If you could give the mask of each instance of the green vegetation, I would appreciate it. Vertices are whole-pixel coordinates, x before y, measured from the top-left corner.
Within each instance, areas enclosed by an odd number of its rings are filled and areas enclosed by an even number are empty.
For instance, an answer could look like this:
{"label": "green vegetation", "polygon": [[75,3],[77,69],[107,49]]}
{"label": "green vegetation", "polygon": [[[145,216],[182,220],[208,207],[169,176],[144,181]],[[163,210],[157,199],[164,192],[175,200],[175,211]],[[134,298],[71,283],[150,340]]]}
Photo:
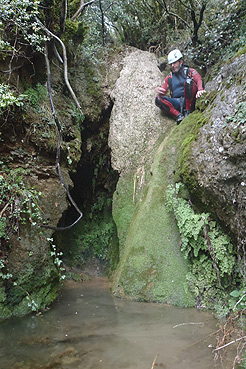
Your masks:
{"label": "green vegetation", "polygon": [[56,245],[52,242],[54,241],[53,238],[47,238],[47,241],[49,241],[51,246],[51,250],[50,254],[53,260],[54,264],[55,265],[59,276],[59,280],[63,280],[65,279],[65,275],[64,273],[65,269],[62,265],[63,263],[62,259],[59,258],[62,257],[63,253],[62,252],[58,252],[57,249]]}
{"label": "green vegetation", "polygon": [[77,249],[80,254],[80,264],[83,265],[83,259],[84,263],[88,257],[95,257],[103,261],[107,260],[109,250],[109,246],[113,236],[114,231],[115,231],[113,222],[112,221],[108,223],[103,221],[99,222],[100,223],[93,222],[91,223],[95,225],[91,227],[88,224],[83,227],[83,232],[79,232],[77,236],[74,240],[74,245]]}
{"label": "green vegetation", "polygon": [[[0,10],[1,32],[7,39],[2,45],[2,50],[6,48],[6,51],[12,51],[18,55],[16,44],[12,43],[14,39],[15,40],[20,39],[27,41],[29,45],[35,46],[39,51],[42,51],[42,47],[44,42],[46,38],[42,34],[41,30],[36,21],[36,17],[40,14],[38,9],[40,2],[37,0],[29,0],[25,1],[21,0],[14,0],[8,1],[4,0],[0,0]],[[8,28],[8,34],[4,33]]]}
{"label": "green vegetation", "polygon": [[190,156],[191,148],[193,143],[197,138],[199,132],[202,126],[208,122],[209,118],[204,116],[200,111],[195,111],[190,115],[186,124],[190,128],[185,135],[180,145],[179,158],[179,169],[177,175],[182,178],[184,182],[187,186],[190,192],[193,193],[199,194],[199,190],[197,182],[196,173],[193,172],[190,167]]}
{"label": "green vegetation", "polygon": [[25,224],[28,222],[33,226],[40,222],[42,218],[41,217],[40,209],[38,204],[38,200],[42,193],[36,191],[33,187],[29,187],[25,182],[28,174],[22,168],[12,169],[5,168],[5,171],[0,174],[0,207],[1,211],[0,226],[1,237],[7,240],[13,233],[17,233],[21,224]]}
{"label": "green vegetation", "polygon": [[[237,52],[243,52],[245,45],[245,3],[238,0],[232,3],[228,2],[226,8],[218,1],[204,0],[197,4],[190,0],[185,4],[180,0],[167,4],[166,0],[130,1],[118,1],[101,0],[89,3],[80,9],[81,2],[75,0],[67,2],[67,7],[63,7],[63,1],[29,0],[12,0],[5,1],[1,0],[0,23],[1,45],[1,56],[6,59],[9,66],[9,78],[4,79],[4,86],[9,84],[17,64],[30,60],[32,65],[33,49],[41,56],[45,45],[54,33],[57,53],[60,62],[64,56],[61,44],[58,40],[63,41],[68,51],[69,64],[77,63],[79,53],[85,59],[93,61],[95,71],[104,57],[108,55],[108,49],[123,44],[129,45],[154,52],[159,56],[166,55],[167,51],[172,48],[174,38],[177,45],[184,45],[184,53],[193,62],[205,68],[222,57],[227,59]],[[102,90],[95,81],[99,75],[91,71],[86,71],[88,84],[88,94],[98,101],[103,99]],[[8,87],[2,87],[2,105],[6,101],[10,104],[22,105],[23,97],[16,88],[14,97],[7,92]],[[39,87],[45,88],[38,84],[35,88],[36,92],[31,89],[27,91],[31,103],[36,109],[43,92]],[[49,30],[41,25],[49,25]],[[22,45],[29,44],[30,48]]]}
{"label": "green vegetation", "polygon": [[[25,104],[23,108],[23,114],[24,118],[33,119],[30,124],[29,135],[31,141],[41,148],[42,146],[46,151],[55,152],[57,148],[57,142],[58,136],[57,127],[55,123],[54,118],[49,108],[49,104],[47,90],[46,86],[39,83],[37,83],[35,87],[28,87],[25,91],[24,95],[26,98]],[[58,115],[61,115],[61,127],[65,136],[67,132],[65,126],[66,122],[66,118],[70,119],[73,125],[73,139],[66,142],[62,142],[61,147],[62,159],[65,159],[71,171],[75,169],[81,153],[81,145],[80,130],[85,117],[72,102],[64,115],[63,111]]]}
{"label": "green vegetation", "polygon": [[[88,260],[95,258],[100,260],[101,263],[104,264],[106,273],[110,274],[116,267],[118,260],[118,246],[115,237],[116,230],[114,222],[111,215],[112,200],[104,193],[98,193],[96,197],[97,199],[85,213],[84,217],[72,229],[65,232],[62,235],[56,234],[56,242],[59,248],[63,252],[65,262],[69,265],[81,268],[84,267]],[[68,249],[67,245],[68,241],[70,245]]]}
{"label": "green vegetation", "polygon": [[[195,212],[187,200],[181,197],[181,193],[184,189],[184,185],[179,182],[176,186],[170,186],[166,192],[167,204],[170,210],[174,213],[181,236],[181,250],[185,258],[189,259],[191,263],[190,271],[187,276],[187,280],[190,288],[197,298],[199,306],[210,308],[215,308],[223,304],[226,299],[227,293],[235,287],[239,278],[237,270],[237,254],[232,242],[229,238],[222,230],[218,224],[214,221],[209,213],[201,213]],[[228,307],[224,309],[224,313],[228,311]]]}
{"label": "green vegetation", "polygon": [[[95,57],[103,48],[124,44],[155,52],[159,56],[163,56],[173,45],[174,41],[179,45],[184,45],[186,55],[196,63],[205,67],[218,61],[221,57],[225,59],[231,58],[234,54],[245,47],[245,28],[246,6],[244,1],[237,0],[233,2],[228,1],[226,5],[218,1],[210,0],[204,0],[196,3],[190,0],[185,5],[182,0],[178,0],[169,4],[166,0],[130,1],[124,0],[118,1],[102,0],[91,2],[80,8],[81,4],[79,1],[69,0],[65,8],[62,1],[30,0],[1,0],[0,29],[2,39],[0,44],[2,53],[6,57],[12,53],[14,59],[19,57],[28,56],[21,46],[24,41],[40,52],[50,36],[39,23],[49,24],[49,30],[62,39],[69,51],[69,58],[73,59],[78,52]],[[58,51],[62,53],[58,44]]]}
{"label": "green vegetation", "polygon": [[0,278],[3,280],[8,279],[12,277],[12,274],[10,273],[3,273],[2,270],[3,269],[5,268],[5,264],[3,259],[0,259]]}
{"label": "green vegetation", "polygon": [[25,95],[21,94],[17,96],[16,97],[14,91],[11,90],[9,85],[0,84],[0,115],[2,115],[6,113],[6,111],[9,111],[11,107],[15,106],[19,107],[23,107],[24,103]]}
{"label": "green vegetation", "polygon": [[81,113],[74,103],[71,103],[71,108],[67,110],[73,119],[74,119],[75,123],[79,130],[80,131],[83,122],[85,118],[84,114],[81,114]]}
{"label": "green vegetation", "polygon": [[[40,260],[45,260],[46,256],[44,256],[40,259],[38,245],[32,245],[28,254],[30,262],[25,261],[25,267],[18,271],[13,269],[9,273],[8,255],[12,248],[13,235],[19,240],[21,235],[25,241],[26,237],[25,232],[31,235],[34,231],[34,227],[42,221],[39,205],[39,200],[41,193],[37,191],[32,187],[28,186],[28,172],[20,168],[14,169],[9,169],[3,165],[4,170],[0,174],[0,210],[1,214],[0,221],[0,237],[1,251],[4,256],[0,261],[0,318],[8,316],[12,314],[23,314],[46,307],[53,301],[57,294],[55,286],[50,284],[53,279],[57,278],[55,270],[51,272],[57,262],[57,257],[43,265],[43,272],[36,273],[40,268]],[[48,275],[53,274],[53,277],[46,278],[44,274]],[[20,257],[21,260],[26,253],[25,251],[24,255]],[[13,288],[9,289],[10,285]]]}
{"label": "green vegetation", "polygon": [[34,87],[36,88],[30,87],[25,91],[25,95],[27,96],[29,103],[35,110],[36,112],[40,112],[41,104],[45,100],[47,100],[47,88],[39,83],[36,83],[38,84]]}
{"label": "green vegetation", "polygon": [[226,118],[226,123],[232,125],[234,130],[240,126],[244,125],[246,121],[246,102],[241,102],[243,103],[239,103],[236,108],[235,113],[233,116],[229,117]]}

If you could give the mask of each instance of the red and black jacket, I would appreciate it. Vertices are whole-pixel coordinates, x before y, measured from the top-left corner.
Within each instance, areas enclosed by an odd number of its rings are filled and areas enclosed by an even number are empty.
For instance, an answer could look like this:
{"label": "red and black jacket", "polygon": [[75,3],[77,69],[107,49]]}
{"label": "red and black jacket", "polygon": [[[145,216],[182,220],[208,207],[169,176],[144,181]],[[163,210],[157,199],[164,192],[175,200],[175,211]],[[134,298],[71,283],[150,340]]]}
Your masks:
{"label": "red and black jacket", "polygon": [[[203,85],[202,78],[198,72],[194,69],[187,66],[182,66],[179,72],[174,75],[178,76],[182,77],[180,78],[184,81],[184,85],[187,79],[192,79],[195,83],[198,91],[199,90],[203,90]],[[172,98],[175,94],[173,90],[173,84],[172,77],[173,79],[173,74],[171,71],[166,77],[163,83],[162,87],[165,91],[165,96],[167,93],[169,89],[170,95]],[[184,96],[184,91],[181,96],[176,96],[174,97],[179,97]]]}

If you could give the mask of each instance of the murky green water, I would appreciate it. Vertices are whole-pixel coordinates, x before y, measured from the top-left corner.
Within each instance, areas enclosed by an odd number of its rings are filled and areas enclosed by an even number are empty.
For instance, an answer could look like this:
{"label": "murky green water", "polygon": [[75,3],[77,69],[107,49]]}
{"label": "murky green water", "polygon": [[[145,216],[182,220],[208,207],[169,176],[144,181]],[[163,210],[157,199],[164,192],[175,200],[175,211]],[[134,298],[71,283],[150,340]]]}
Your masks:
{"label": "murky green water", "polygon": [[222,368],[221,364],[214,362],[212,352],[215,341],[216,321],[210,313],[199,312],[195,309],[183,309],[159,304],[131,302],[115,298],[111,296],[108,282],[101,278],[96,278],[92,281],[80,283],[67,282],[59,299],[54,305],[51,310],[39,316],[30,316],[19,319],[14,319],[0,323],[0,369],[35,369],[39,368],[66,369],[151,369],[155,368],[174,369],[205,369]]}

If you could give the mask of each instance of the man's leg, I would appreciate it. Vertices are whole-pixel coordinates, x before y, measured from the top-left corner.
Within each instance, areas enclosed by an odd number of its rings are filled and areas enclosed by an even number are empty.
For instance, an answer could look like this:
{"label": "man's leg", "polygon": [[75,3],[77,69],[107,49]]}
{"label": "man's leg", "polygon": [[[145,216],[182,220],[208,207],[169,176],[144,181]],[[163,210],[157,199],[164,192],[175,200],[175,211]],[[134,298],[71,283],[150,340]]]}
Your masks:
{"label": "man's leg", "polygon": [[155,102],[156,106],[157,106],[166,114],[170,116],[175,118],[177,122],[178,125],[184,118],[183,114],[180,113],[180,104],[179,99],[171,98],[168,97],[163,95],[162,97],[157,96]]}
{"label": "man's leg", "polygon": [[193,80],[189,78],[187,78],[185,82],[184,90],[185,104],[185,116],[189,115],[195,108],[195,102],[196,98],[195,98],[197,91],[197,87]]}

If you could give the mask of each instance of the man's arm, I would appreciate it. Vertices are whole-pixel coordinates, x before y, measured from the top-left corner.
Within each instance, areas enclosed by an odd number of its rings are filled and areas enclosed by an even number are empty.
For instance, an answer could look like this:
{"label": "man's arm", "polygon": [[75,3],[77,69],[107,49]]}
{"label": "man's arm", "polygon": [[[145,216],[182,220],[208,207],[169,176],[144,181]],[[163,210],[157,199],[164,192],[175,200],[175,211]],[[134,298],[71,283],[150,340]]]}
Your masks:
{"label": "man's arm", "polygon": [[168,77],[167,75],[164,81],[162,86],[160,87],[156,87],[155,90],[158,95],[166,95],[168,90]]}
{"label": "man's arm", "polygon": [[202,94],[206,92],[203,87],[202,77],[201,76],[195,69],[191,69],[193,79],[197,85],[198,92],[197,90],[196,98],[199,98]]}

